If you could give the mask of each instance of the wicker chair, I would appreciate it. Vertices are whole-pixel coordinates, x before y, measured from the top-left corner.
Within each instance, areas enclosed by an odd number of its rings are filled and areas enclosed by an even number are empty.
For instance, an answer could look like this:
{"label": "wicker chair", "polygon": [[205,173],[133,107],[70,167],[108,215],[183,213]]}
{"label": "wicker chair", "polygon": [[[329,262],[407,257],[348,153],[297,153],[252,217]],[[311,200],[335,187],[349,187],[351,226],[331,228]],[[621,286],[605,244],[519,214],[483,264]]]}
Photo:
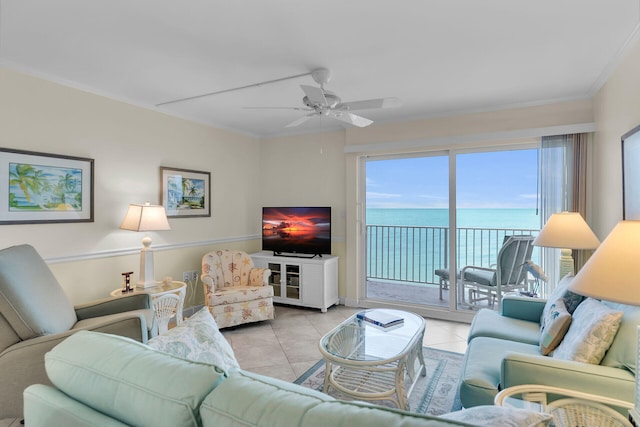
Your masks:
{"label": "wicker chair", "polygon": [[496,395],[494,403],[499,406],[507,406],[534,409],[551,414],[554,418],[553,423],[554,427],[573,427],[578,426],[601,427],[629,427],[633,425],[620,413],[634,407],[632,403],[596,395],[555,387],[539,385],[521,385],[507,388]]}
{"label": "wicker chair", "polygon": [[181,316],[177,315],[177,309],[180,303],[180,297],[175,294],[166,294],[161,296],[154,301],[154,308],[155,314],[158,324],[159,333],[162,334],[167,332],[170,319],[175,316],[177,325],[181,324]]}

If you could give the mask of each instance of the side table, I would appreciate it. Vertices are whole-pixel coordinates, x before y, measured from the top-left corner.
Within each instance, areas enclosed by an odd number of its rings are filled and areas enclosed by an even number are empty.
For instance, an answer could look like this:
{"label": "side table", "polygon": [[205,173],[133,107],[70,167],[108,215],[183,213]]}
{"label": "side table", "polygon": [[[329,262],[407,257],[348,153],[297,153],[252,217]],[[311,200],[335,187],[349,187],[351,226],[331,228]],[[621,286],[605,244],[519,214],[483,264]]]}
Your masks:
{"label": "side table", "polygon": [[145,288],[138,288],[134,287],[131,292],[125,293],[122,292],[122,287],[113,290],[110,294],[111,296],[116,297],[130,294],[143,293],[150,294],[156,310],[155,302],[162,296],[170,293],[178,295],[179,301],[176,311],[176,324],[178,325],[182,323],[182,314],[183,312],[187,286],[185,282],[179,281],[173,281],[169,282],[158,282],[157,286]]}

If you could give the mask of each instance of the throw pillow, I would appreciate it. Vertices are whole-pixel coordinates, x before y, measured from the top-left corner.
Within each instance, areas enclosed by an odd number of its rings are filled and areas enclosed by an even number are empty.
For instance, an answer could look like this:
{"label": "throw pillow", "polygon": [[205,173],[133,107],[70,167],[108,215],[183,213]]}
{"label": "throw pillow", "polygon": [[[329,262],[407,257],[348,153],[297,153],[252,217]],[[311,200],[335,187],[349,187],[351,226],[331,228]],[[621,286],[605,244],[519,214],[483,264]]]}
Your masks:
{"label": "throw pillow", "polygon": [[571,324],[564,338],[553,353],[553,358],[571,360],[593,364],[599,364],[607,350],[610,346],[617,332],[623,313],[609,308],[597,300],[589,298],[580,304],[574,313]]}
{"label": "throw pillow", "polygon": [[574,276],[571,274],[566,274],[553,290],[548,298],[542,313],[540,321],[541,327],[541,334],[543,333],[546,325],[546,320],[549,316],[549,312],[552,305],[556,303],[556,301],[561,300],[563,301],[567,311],[569,314],[573,314],[577,307],[586,298],[567,289]]}
{"label": "throw pillow", "polygon": [[503,406],[482,405],[445,414],[440,416],[440,418],[467,423],[471,425],[493,427],[497,426],[506,427],[542,427],[550,425],[553,418],[550,414]]}
{"label": "throw pillow", "polygon": [[213,364],[227,371],[240,369],[231,347],[219,330],[215,321],[211,315],[208,308],[204,307],[181,324],[171,329],[166,333],[153,338],[148,341],[148,345],[153,348],[188,360]]}
{"label": "throw pillow", "polygon": [[551,304],[550,308],[547,312],[547,316],[545,320],[540,339],[540,349],[543,355],[547,355],[557,347],[561,342],[570,326],[572,319],[566,308],[564,301],[562,299],[558,299],[555,303]]}

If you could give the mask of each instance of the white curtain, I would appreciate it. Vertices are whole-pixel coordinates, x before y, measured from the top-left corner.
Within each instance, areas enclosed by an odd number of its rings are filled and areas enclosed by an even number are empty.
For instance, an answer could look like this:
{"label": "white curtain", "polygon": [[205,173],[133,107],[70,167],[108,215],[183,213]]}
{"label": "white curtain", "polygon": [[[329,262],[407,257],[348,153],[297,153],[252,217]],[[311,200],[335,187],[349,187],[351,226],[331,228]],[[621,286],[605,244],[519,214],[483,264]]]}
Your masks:
{"label": "white curtain", "polygon": [[[541,213],[542,225],[553,213],[565,211],[578,212],[586,219],[586,187],[587,145],[591,139],[592,134],[573,134],[542,137],[541,142],[540,159]],[[548,279],[544,292],[549,292],[559,280],[559,265],[560,249],[546,248],[541,248],[541,265],[547,275]],[[588,254],[582,253],[586,251],[574,251],[574,258],[577,269],[582,266]]]}

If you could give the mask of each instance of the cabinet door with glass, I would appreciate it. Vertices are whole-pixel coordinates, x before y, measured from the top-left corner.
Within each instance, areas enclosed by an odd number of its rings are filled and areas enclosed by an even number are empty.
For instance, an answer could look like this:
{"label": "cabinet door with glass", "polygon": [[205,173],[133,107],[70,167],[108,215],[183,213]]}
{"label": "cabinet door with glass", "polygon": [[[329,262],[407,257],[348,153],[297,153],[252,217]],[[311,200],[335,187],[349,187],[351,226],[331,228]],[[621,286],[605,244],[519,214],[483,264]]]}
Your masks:
{"label": "cabinet door with glass", "polygon": [[301,268],[299,264],[281,263],[267,263],[268,267],[271,271],[271,275],[269,279],[269,283],[274,289],[274,297],[278,298],[282,298],[299,301],[301,299],[300,286],[300,282]]}

